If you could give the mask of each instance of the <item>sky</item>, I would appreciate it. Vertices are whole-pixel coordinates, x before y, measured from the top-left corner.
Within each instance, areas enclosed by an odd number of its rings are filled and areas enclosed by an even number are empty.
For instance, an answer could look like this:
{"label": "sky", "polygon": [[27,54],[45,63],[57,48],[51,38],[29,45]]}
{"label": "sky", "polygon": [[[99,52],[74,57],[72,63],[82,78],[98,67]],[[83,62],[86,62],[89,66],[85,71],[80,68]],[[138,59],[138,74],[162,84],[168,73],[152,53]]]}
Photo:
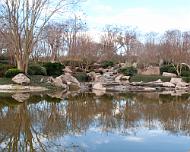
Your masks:
{"label": "sky", "polygon": [[87,0],[81,4],[81,8],[85,15],[84,16],[90,31],[95,33],[101,30],[106,25],[129,26],[135,27],[141,32],[155,32],[162,33],[169,29],[178,29],[182,31],[190,31],[190,0]]}

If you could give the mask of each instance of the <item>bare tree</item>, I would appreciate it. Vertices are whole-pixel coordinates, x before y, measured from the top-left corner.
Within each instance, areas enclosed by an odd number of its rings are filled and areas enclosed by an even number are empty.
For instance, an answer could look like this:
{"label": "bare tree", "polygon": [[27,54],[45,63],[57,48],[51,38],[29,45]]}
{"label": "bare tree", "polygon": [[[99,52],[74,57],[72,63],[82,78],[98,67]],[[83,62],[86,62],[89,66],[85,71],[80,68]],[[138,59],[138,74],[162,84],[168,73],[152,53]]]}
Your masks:
{"label": "bare tree", "polygon": [[1,13],[1,17],[3,22],[4,23],[2,28],[8,32],[9,32],[9,37],[8,38],[10,42],[13,47],[13,50],[17,64],[17,68],[27,73],[28,68],[29,58],[31,54],[35,44],[36,44],[39,38],[39,37],[45,26],[55,13],[59,12],[65,12],[66,8],[72,4],[76,4],[78,0],[55,0],[57,1],[51,0],[2,0],[0,4],[1,5],[0,7],[2,11]]}
{"label": "bare tree", "polygon": [[64,26],[63,41],[65,42],[63,42],[66,47],[67,51],[67,55],[70,57],[77,57],[77,50],[78,52],[77,47],[77,38],[80,33],[85,31],[87,27],[86,28],[86,23],[83,22],[79,16],[75,15],[73,16],[75,17],[68,20],[66,20],[65,24],[64,22]]}
{"label": "bare tree", "polygon": [[51,53],[51,57],[50,58],[51,62],[55,62],[58,57],[59,53],[59,49],[61,48],[62,44],[62,38],[64,27],[62,27],[62,25],[58,23],[50,23],[52,24],[48,24],[45,28],[45,32],[46,36],[45,36],[47,41],[48,47],[49,48]]}

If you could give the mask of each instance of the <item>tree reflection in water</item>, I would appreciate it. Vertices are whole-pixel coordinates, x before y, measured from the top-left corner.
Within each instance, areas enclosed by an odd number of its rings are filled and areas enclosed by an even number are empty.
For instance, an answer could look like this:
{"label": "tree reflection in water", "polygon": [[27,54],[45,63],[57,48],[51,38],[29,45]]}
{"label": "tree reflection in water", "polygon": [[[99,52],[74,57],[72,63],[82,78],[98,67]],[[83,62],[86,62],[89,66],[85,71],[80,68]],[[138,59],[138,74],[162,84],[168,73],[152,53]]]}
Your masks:
{"label": "tree reflection in water", "polygon": [[166,130],[173,134],[183,134],[189,137],[190,133],[190,106],[189,95],[184,95],[180,97],[174,97],[167,95],[160,95],[156,93],[142,93],[134,94],[136,93],[124,94],[106,94],[98,97],[91,93],[81,93],[74,96],[69,95],[64,99],[56,99],[46,95],[31,95],[29,99],[23,103],[17,104],[15,100],[10,98],[10,96],[0,98],[0,151],[12,151],[16,152],[25,151],[47,151],[51,147],[59,147],[63,150],[66,150],[72,147],[80,151],[84,150],[78,145],[69,145],[53,142],[58,139],[67,135],[76,135],[85,133],[92,126],[100,129],[104,132],[112,132],[119,131],[122,135],[129,135],[128,129],[134,130],[134,131],[141,127],[146,127],[150,129],[161,127],[164,130]]}

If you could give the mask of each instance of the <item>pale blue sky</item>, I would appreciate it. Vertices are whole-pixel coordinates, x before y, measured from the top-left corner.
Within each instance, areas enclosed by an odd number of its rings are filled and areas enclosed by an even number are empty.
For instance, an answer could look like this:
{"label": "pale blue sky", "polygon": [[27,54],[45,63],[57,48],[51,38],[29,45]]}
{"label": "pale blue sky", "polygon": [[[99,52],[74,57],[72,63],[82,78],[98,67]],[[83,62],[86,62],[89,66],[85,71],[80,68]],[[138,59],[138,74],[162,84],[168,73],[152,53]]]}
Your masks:
{"label": "pale blue sky", "polygon": [[139,31],[145,32],[149,32],[153,31],[158,32],[163,32],[169,29],[179,29],[183,31],[190,30],[190,0],[88,0],[82,4],[82,8],[86,15],[86,21],[91,31],[97,31],[103,27],[107,24],[130,26],[138,27]]}

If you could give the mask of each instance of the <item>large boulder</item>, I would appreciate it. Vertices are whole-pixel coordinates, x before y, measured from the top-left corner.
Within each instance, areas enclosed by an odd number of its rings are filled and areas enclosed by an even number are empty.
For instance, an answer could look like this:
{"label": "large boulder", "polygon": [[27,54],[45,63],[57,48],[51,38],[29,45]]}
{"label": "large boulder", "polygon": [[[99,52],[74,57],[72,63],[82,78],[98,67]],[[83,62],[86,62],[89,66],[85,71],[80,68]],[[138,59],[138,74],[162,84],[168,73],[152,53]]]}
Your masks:
{"label": "large boulder", "polygon": [[65,73],[65,74],[58,77],[56,78],[60,78],[62,81],[63,82],[68,85],[72,86],[76,86],[80,88],[80,82],[74,77],[69,73]]}
{"label": "large boulder", "polygon": [[12,81],[17,84],[22,84],[20,85],[25,84],[30,84],[30,80],[27,76],[22,73],[19,74],[12,78]]}
{"label": "large boulder", "polygon": [[173,73],[163,72],[162,76],[169,77],[177,77],[177,75]]}
{"label": "large boulder", "polygon": [[170,82],[176,85],[179,83],[183,82],[182,78],[171,78]]}
{"label": "large boulder", "polygon": [[55,77],[57,78],[50,77],[48,80],[48,82],[52,84],[53,86],[58,87],[63,89],[67,89],[67,84],[66,86],[65,81],[64,83],[60,77]]}
{"label": "large boulder", "polygon": [[183,89],[186,90],[189,85],[189,84],[183,81],[182,78],[173,78],[169,81],[172,83],[175,85],[176,85],[176,89],[183,90]]}

